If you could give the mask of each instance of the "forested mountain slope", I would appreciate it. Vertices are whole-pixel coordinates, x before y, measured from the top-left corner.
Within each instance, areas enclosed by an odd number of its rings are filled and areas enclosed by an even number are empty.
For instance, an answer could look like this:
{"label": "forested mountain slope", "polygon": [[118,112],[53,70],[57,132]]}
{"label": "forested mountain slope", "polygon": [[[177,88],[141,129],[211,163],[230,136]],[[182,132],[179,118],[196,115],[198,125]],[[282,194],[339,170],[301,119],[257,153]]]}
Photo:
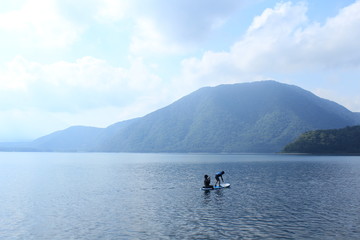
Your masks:
{"label": "forested mountain slope", "polygon": [[202,88],[182,98],[166,107],[153,112],[143,117],[113,124],[106,128],[80,127],[73,127],[45,136],[34,141],[29,148],[41,151],[98,151],[121,152],[213,152],[238,153],[249,152],[253,153],[278,152],[286,145],[303,133],[311,130],[340,128],[360,124],[359,113],[353,113],[337,103],[318,97],[310,92],[295,86],[280,83],[273,81],[256,82],[226,85]]}

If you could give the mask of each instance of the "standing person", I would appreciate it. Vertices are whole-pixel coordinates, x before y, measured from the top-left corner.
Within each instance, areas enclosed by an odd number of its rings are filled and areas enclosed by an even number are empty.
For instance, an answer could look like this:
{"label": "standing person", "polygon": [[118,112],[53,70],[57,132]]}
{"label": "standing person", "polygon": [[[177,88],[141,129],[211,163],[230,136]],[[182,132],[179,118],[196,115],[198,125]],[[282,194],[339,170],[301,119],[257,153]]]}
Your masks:
{"label": "standing person", "polygon": [[[219,188],[220,186],[220,182],[222,182],[220,181],[224,182],[222,175],[226,173],[223,171],[220,172],[218,172],[215,174],[215,178],[216,180],[215,187],[218,183]],[[220,180],[221,178],[221,181]]]}
{"label": "standing person", "polygon": [[211,179],[210,178],[208,175],[204,175],[204,188],[213,188],[212,184],[211,186],[210,183]]}

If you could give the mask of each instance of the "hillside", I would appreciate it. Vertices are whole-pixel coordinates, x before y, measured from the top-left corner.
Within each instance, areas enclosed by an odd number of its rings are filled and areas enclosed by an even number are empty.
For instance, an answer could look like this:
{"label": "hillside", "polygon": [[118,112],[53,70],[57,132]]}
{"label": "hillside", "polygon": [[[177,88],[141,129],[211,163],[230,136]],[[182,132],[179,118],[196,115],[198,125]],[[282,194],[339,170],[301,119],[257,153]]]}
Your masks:
{"label": "hillside", "polygon": [[125,128],[130,124],[136,121],[138,119],[134,119],[130,120],[116,123],[106,128],[100,128],[80,126],[76,126],[70,127],[64,130],[58,131],[37,139],[29,145],[29,149],[41,151],[86,151],[90,152],[97,151],[102,151],[99,147],[105,139],[111,138],[124,128]]}
{"label": "hillside", "polygon": [[104,129],[92,127],[78,126],[74,126],[67,129],[60,131],[55,132],[40,138],[36,139],[32,144],[33,148],[41,149],[41,151],[87,151],[91,150],[95,142],[99,137],[103,130]]}
{"label": "hillside", "polygon": [[353,126],[340,129],[322,130],[310,131],[303,134],[293,142],[284,147],[283,153],[301,153],[324,154],[360,154],[360,126]]}
{"label": "hillside", "polygon": [[274,81],[262,81],[264,82],[247,83],[203,88],[162,109],[145,116],[130,128],[126,128],[114,137],[109,139],[102,145],[102,149],[106,151],[153,152],[278,152],[288,143],[304,132],[315,129],[325,129],[342,127],[358,123],[354,113],[335,103],[318,97],[313,94],[298,87],[279,83]]}
{"label": "hillside", "polygon": [[311,130],[340,128],[360,124],[359,114],[351,112],[342,106],[334,102],[320,98],[311,93],[296,86],[284,84],[273,81],[260,81],[262,82],[245,83],[202,88],[182,98],[166,107],[139,118],[117,123],[107,128],[76,127],[67,129],[38,139],[33,143],[38,150],[57,151],[99,151],[122,152],[223,152],[229,153],[244,152],[260,153],[265,152],[279,152],[287,144],[303,133]]}

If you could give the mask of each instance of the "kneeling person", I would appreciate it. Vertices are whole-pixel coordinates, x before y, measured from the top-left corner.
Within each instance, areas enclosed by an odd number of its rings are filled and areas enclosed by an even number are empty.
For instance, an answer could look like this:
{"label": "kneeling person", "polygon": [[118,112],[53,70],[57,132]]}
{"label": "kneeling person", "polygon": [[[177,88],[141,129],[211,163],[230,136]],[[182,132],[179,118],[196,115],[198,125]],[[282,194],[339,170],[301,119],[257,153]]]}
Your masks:
{"label": "kneeling person", "polygon": [[204,188],[213,188],[213,185],[210,185],[210,181],[211,181],[210,177],[208,175],[204,175]]}

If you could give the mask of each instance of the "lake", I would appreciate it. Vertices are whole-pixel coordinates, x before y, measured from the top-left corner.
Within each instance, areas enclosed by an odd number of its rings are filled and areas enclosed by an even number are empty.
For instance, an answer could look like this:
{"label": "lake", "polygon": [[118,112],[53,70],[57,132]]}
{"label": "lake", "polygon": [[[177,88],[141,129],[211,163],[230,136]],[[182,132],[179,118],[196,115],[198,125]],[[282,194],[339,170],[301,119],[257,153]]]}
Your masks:
{"label": "lake", "polygon": [[[266,155],[156,154],[94,153],[0,153],[0,239],[173,239],[355,239],[360,239],[360,157],[344,156]],[[225,170],[224,181],[231,183],[231,188],[211,191],[200,191],[204,174],[209,174],[214,184],[214,172]]]}

